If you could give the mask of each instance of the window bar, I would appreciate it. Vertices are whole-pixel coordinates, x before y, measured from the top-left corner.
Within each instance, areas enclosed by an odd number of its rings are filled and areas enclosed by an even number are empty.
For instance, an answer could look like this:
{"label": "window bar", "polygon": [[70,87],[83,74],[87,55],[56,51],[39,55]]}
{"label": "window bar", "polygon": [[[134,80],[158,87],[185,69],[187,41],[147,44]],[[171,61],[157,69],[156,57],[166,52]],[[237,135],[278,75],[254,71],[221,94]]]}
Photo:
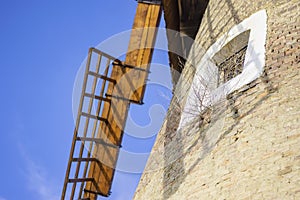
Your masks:
{"label": "window bar", "polygon": [[[61,200],[64,200],[65,198],[67,187],[68,182],[70,174],[71,168],[72,159],[73,157],[75,148],[76,140],[78,133],[78,129],[80,121],[80,112],[82,111],[84,95],[81,95],[80,100],[77,116],[76,123],[73,136],[71,148],[68,162],[67,167],[62,193]],[[87,83],[88,73],[90,65],[92,51],[90,48],[88,55],[88,56],[85,73],[83,83],[82,90],[82,94],[85,92]]]}
{"label": "window bar", "polygon": [[[99,100],[98,103],[96,113],[98,117],[99,115],[103,99],[99,99],[104,97],[103,96],[106,82],[106,80],[103,80],[102,87],[101,85],[101,90],[99,96],[100,98],[97,100]],[[109,67],[110,65],[111,59],[108,59],[105,67],[104,76],[108,76]],[[90,143],[89,146],[87,155],[88,159],[91,155],[91,152],[93,147],[93,143]],[[92,134],[91,137],[94,138],[95,136],[96,129],[97,127],[97,123],[95,122],[92,130]],[[88,161],[85,165],[83,173],[84,177],[87,175],[87,172],[89,165]],[[85,183],[81,183],[79,194],[78,198],[79,196],[79,199],[82,195],[84,184]],[[95,184],[97,184],[96,182]]]}
{"label": "window bar", "polygon": [[[86,137],[89,125],[90,118],[87,118],[85,124],[84,128],[83,137]],[[96,66],[96,72],[98,75],[100,66],[101,63],[102,55],[99,54]],[[92,85],[91,93],[94,94],[95,92],[96,87],[97,83],[97,77],[94,77]],[[75,179],[79,177],[78,176],[80,170],[81,162],[77,162],[75,174]],[[79,157],[80,158],[81,158],[83,154],[84,146],[85,142],[83,140],[80,146]],[[90,98],[89,101],[88,109],[88,113],[91,113],[93,102],[93,98]],[[73,184],[72,190],[71,193],[71,199],[75,198],[74,197],[75,192],[76,188],[76,184]],[[84,90],[82,93],[82,96],[84,96],[85,92]],[[89,59],[91,60],[92,55]],[[90,65],[90,62],[89,63]],[[89,67],[90,69],[90,66]],[[90,71],[89,72],[90,74]]]}

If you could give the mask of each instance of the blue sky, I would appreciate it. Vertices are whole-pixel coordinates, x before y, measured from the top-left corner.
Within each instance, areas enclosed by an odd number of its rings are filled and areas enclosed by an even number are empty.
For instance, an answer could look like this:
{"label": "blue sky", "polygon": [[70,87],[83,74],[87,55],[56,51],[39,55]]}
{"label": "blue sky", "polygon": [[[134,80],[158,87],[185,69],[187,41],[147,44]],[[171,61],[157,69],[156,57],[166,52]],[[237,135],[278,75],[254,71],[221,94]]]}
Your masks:
{"label": "blue sky", "polygon": [[[77,71],[85,58],[89,47],[95,46],[113,35],[131,28],[137,3],[133,0],[102,1],[98,0],[77,0],[51,1],[29,0],[25,1],[17,0],[2,1],[0,8],[0,43],[1,47],[0,58],[0,79],[1,97],[0,108],[1,112],[0,119],[0,149],[1,166],[0,175],[1,180],[0,187],[0,200],[44,200],[59,199],[65,174],[74,126],[72,114],[72,96],[73,86]],[[128,174],[120,172],[116,174],[110,199],[131,199],[141,174]],[[149,86],[145,99],[146,105],[141,109],[132,106],[133,111],[141,114],[132,114],[141,116],[146,113],[142,121],[136,123],[146,123],[150,119],[147,112],[149,105],[161,100],[166,108],[169,100],[163,96],[171,97],[170,91],[159,87]],[[124,146],[127,150],[141,152],[150,150],[156,136],[143,140],[125,136]],[[167,54],[158,52],[154,61],[167,63]]]}

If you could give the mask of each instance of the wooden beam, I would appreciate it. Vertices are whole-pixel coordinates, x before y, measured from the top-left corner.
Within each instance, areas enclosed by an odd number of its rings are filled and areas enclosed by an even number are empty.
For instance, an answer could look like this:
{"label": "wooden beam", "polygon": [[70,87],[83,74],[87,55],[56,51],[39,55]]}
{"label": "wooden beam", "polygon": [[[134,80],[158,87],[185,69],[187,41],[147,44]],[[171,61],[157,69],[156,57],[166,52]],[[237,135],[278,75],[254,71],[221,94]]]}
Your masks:
{"label": "wooden beam", "polygon": [[[115,98],[111,97],[111,102],[104,102],[104,106],[101,118],[106,118],[108,122],[100,122],[97,138],[100,138],[107,143],[110,143],[118,147],[120,146],[122,140],[124,127],[126,122],[130,101],[140,102],[142,101],[145,89],[145,83],[148,76],[147,70],[148,71],[152,56],[156,35],[157,33],[155,28],[159,26],[161,14],[161,6],[142,3],[138,3],[129,45],[126,57],[125,64],[143,69],[144,70],[137,70],[134,68],[128,68],[115,65],[113,67],[111,79],[116,80],[116,83],[110,83],[107,92],[110,95],[124,98]],[[100,163],[91,162],[89,170],[88,177],[94,178],[95,184],[87,182],[85,187],[86,191],[95,191],[105,196],[109,195],[115,170],[115,168],[119,152],[119,148],[114,148],[107,145],[100,144],[96,144],[93,153],[94,157],[98,159]],[[88,198],[95,199],[96,194],[85,192],[83,197]]]}

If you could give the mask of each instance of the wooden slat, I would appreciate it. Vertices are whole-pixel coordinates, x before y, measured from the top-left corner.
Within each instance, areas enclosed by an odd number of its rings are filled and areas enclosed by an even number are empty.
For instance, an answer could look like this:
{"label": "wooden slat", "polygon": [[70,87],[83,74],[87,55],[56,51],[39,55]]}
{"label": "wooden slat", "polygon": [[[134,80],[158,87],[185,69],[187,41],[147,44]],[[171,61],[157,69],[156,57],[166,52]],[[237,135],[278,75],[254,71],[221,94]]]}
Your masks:
{"label": "wooden slat", "polygon": [[88,74],[96,77],[101,79],[106,80],[111,82],[116,83],[116,80],[112,79],[102,75],[98,74],[94,72],[90,72],[92,71],[88,72]]}
{"label": "wooden slat", "polygon": [[74,179],[70,179],[67,181],[71,183],[82,182],[91,182],[95,180],[92,178],[75,178]]}
{"label": "wooden slat", "polygon": [[110,146],[108,147],[118,148],[119,146],[114,145],[109,142],[107,142],[101,138],[96,138],[82,137],[78,137],[77,140],[84,141],[90,141],[100,144]]}
{"label": "wooden slat", "polygon": [[[150,64],[152,57],[157,31],[156,27],[160,26],[159,25],[161,14],[161,5],[152,5],[139,3],[137,10],[130,41],[127,55],[125,60],[125,64],[135,66],[142,69],[149,70]],[[131,69],[133,70],[127,70],[127,72],[130,71],[130,75],[131,85],[135,87],[134,90],[136,90],[133,95],[131,95],[130,99],[137,102],[142,101],[143,99],[145,88],[145,81],[148,77],[148,73],[143,71],[137,70]]]}
{"label": "wooden slat", "polygon": [[86,93],[83,95],[90,98],[94,98],[101,101],[111,102],[111,100],[107,98],[105,98],[101,96],[94,95],[87,93]]}
{"label": "wooden slat", "polygon": [[[119,151],[118,148],[110,148],[106,145],[96,144],[93,155],[97,155],[96,157],[102,164],[91,163],[88,176],[94,178],[97,185],[87,182],[85,189],[91,191],[95,191],[104,195],[109,195],[114,174],[114,170],[117,160]],[[144,84],[148,75],[148,73],[142,70],[136,70],[133,68],[121,68],[118,66],[113,66],[112,74],[110,78],[117,81],[116,85],[110,83],[108,87],[107,93],[114,96],[123,97],[134,101],[141,102],[144,94],[145,88]],[[126,120],[130,103],[122,99],[112,98],[111,103],[104,102],[102,117],[108,119],[107,123],[101,122],[97,138],[102,138],[103,140],[111,142],[111,144],[118,146],[121,144],[124,127]],[[131,37],[127,55],[126,56],[125,64],[139,67],[148,71],[150,61],[152,56],[154,43],[155,42],[156,32],[152,29],[141,29],[138,31],[133,31]],[[159,24],[161,13],[161,6],[141,3],[138,3],[133,29],[152,27],[156,28]],[[84,197],[94,199],[96,194],[88,193],[86,191]],[[100,191],[97,191],[96,186],[97,186]]]}
{"label": "wooden slat", "polygon": [[94,161],[92,162],[97,162],[99,161],[95,158],[73,158],[72,161],[75,162],[89,162]]}

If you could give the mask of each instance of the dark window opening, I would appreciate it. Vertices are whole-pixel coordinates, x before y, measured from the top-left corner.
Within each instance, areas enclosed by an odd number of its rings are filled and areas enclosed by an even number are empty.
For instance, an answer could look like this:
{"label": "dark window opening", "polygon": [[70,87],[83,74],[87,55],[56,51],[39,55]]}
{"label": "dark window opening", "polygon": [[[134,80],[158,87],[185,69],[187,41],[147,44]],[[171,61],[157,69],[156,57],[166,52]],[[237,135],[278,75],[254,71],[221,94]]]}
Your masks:
{"label": "dark window opening", "polygon": [[216,65],[218,69],[218,77],[217,84],[218,86],[229,81],[238,75],[242,73],[245,58],[246,52],[248,45],[250,30],[249,30],[240,34],[233,39],[229,42],[218,52],[214,55],[212,59],[213,61]]}
{"label": "dark window opening", "polygon": [[217,66],[218,68],[219,76],[218,81],[218,85],[222,84],[228,81],[233,78],[242,73],[244,60],[245,60],[245,57],[247,46],[246,46],[242,48],[242,49],[231,56]]}

